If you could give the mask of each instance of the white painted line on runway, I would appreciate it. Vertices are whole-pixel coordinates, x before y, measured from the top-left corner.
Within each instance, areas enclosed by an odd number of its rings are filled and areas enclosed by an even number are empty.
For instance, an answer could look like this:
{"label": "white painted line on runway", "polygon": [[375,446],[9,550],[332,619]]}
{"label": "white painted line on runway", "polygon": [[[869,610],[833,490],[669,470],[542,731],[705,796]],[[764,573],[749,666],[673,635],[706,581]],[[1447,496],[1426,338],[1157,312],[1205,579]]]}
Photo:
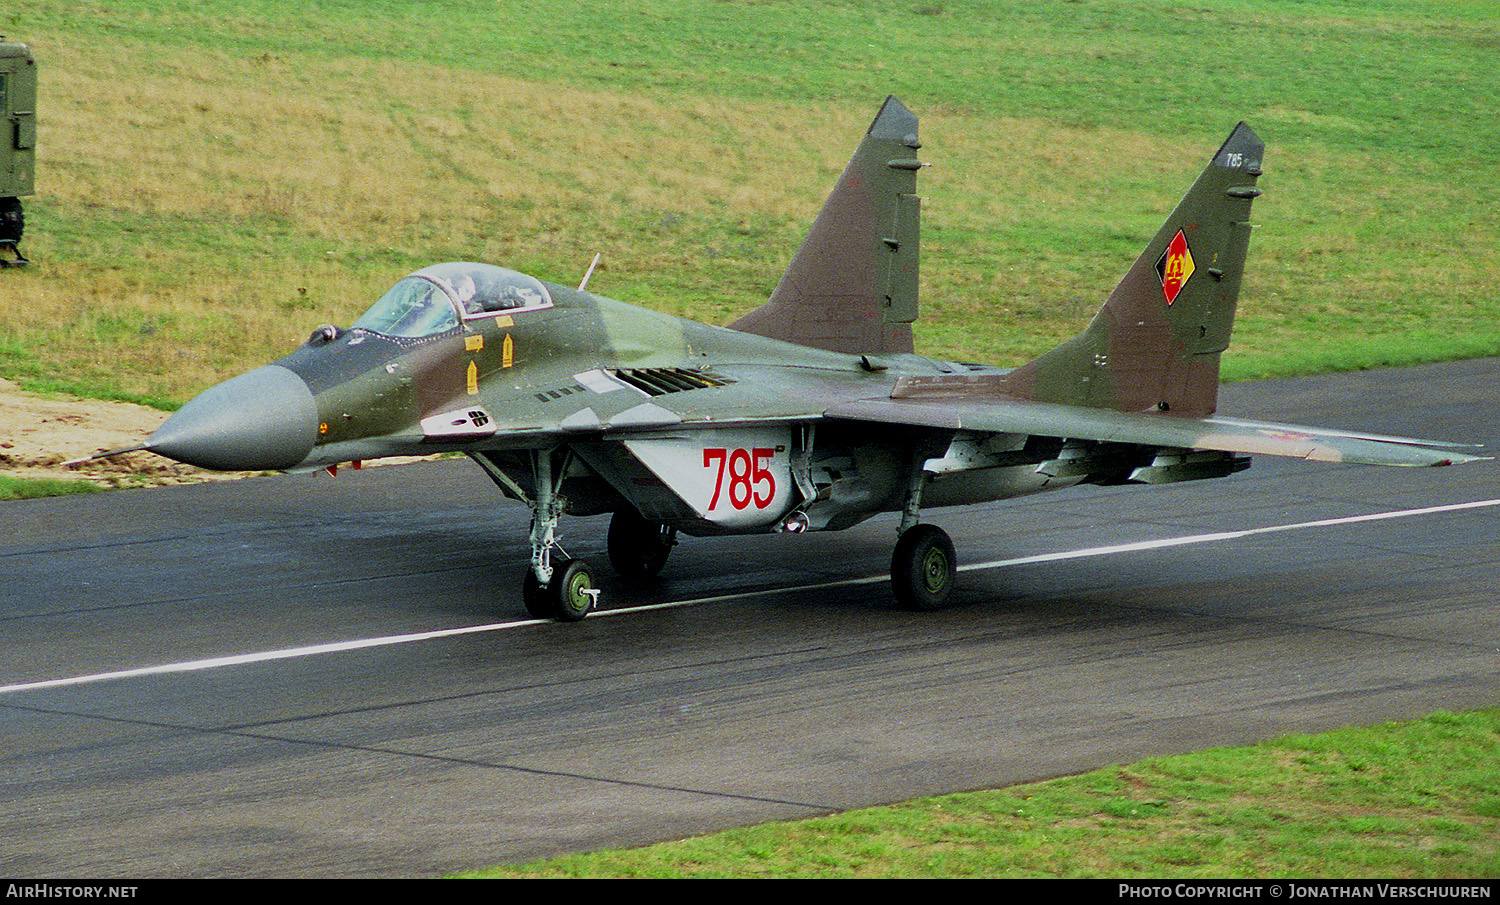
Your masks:
{"label": "white painted line on runway", "polygon": [[[58,679],[0,686],[0,694],[71,686],[154,675],[170,674],[364,649],[544,624],[547,620],[527,619],[514,621],[298,647],[275,651],[225,656]],[[1500,498],[1471,502],[1383,512],[1255,528],[1158,539],[991,561],[960,566],[959,571],[975,571],[1238,539],[1258,535],[1454,512],[1500,506]],[[609,617],[794,592],[874,584],[889,580],[887,574],[804,585],[733,593],[591,613],[590,618]]]}
{"label": "white painted line on runway", "polygon": [[224,656],[73,677],[0,686],[0,693],[45,689],[145,676],[178,673],[348,651],[500,630],[545,623],[546,620],[531,619],[340,642],[333,642],[272,651]]}
{"label": "white painted line on runway", "polygon": [[959,571],[970,571],[1138,551],[1236,539],[1265,534],[1369,522],[1500,506],[1500,499],[1487,500],[1326,519],[1282,525],[1135,542],[1130,543],[980,563],[959,567]]}

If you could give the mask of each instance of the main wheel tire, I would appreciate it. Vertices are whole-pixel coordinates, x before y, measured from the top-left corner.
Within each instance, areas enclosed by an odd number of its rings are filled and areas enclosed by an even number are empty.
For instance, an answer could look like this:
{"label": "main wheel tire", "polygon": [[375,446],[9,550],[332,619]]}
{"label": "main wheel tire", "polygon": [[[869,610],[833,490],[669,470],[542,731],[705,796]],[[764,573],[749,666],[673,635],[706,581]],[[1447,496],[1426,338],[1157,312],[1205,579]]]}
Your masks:
{"label": "main wheel tire", "polygon": [[630,580],[646,580],[654,577],[661,571],[675,543],[675,529],[661,522],[647,519],[633,508],[623,507],[614,512],[608,531],[608,553],[611,565],[620,576]]}
{"label": "main wheel tire", "polygon": [[592,572],[584,560],[563,559],[554,563],[554,570],[546,594],[552,617],[562,622],[575,622],[583,619],[594,607],[596,594],[588,593],[594,589]]}
{"label": "main wheel tire", "polygon": [[956,578],[956,554],[950,538],[942,529],[934,525],[920,524],[911,528],[901,535],[895,547],[891,568],[893,594],[900,605],[911,610],[934,610],[944,607],[948,603]]}

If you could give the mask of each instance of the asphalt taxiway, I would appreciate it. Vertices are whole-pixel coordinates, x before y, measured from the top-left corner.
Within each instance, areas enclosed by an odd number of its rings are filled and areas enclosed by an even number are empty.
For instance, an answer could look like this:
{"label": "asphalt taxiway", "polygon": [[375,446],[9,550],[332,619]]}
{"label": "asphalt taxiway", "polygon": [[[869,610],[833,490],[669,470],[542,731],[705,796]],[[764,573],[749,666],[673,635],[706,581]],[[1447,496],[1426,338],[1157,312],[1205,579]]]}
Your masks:
{"label": "asphalt taxiway", "polygon": [[[516,595],[526,556],[526,515],[465,460],[0,504],[0,873],[27,877],[428,875],[553,853],[677,838],[723,827],[1049,777],[1145,756],[1500,703],[1500,504],[1500,466],[1491,461],[1431,470],[1319,465],[1261,458],[1233,478],[1156,487],[1088,488],[924,515],[954,535],[965,570],[954,609],[920,615],[895,609],[883,584],[895,523],[884,517],[841,533],[683,541],[660,582],[639,590],[612,584],[603,559],[605,519],[566,521],[564,543],[571,555],[599,555],[607,613],[570,626],[526,620]],[[1224,414],[1481,443],[1500,453],[1500,358],[1446,365],[1227,386],[1220,401]]]}

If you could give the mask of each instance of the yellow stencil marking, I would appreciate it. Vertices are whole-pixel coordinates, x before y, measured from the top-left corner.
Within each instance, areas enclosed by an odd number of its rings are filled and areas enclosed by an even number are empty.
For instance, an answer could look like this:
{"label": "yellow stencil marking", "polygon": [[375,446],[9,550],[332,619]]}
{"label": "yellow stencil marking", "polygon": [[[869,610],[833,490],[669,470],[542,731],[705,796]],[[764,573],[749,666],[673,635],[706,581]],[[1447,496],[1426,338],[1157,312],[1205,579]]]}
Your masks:
{"label": "yellow stencil marking", "polygon": [[484,340],[482,335],[470,335],[465,338],[465,345],[466,351],[473,352],[482,350],[484,346]]}
{"label": "yellow stencil marking", "polygon": [[478,371],[476,362],[470,361],[467,370],[467,391],[469,395],[478,395]]}
{"label": "yellow stencil marking", "polygon": [[507,333],[504,337],[502,348],[502,368],[509,368],[513,366],[514,360],[514,344],[511,335]]}

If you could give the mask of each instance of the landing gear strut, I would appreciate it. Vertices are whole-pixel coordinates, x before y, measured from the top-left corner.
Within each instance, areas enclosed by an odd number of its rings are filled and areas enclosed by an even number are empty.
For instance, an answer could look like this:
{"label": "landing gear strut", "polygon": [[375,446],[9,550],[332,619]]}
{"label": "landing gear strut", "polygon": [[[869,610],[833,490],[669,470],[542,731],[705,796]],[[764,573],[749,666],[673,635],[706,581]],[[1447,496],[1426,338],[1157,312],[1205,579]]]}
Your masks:
{"label": "landing gear strut", "polygon": [[585,561],[564,556],[554,561],[551,554],[557,546],[556,528],[565,504],[560,492],[571,458],[570,451],[541,450],[533,454],[533,472],[535,481],[535,498],[532,502],[533,519],[530,533],[532,558],[523,582],[523,601],[529,613],[539,618],[551,618],[567,622],[581,621],[596,605],[599,591],[594,588],[592,573]]}

